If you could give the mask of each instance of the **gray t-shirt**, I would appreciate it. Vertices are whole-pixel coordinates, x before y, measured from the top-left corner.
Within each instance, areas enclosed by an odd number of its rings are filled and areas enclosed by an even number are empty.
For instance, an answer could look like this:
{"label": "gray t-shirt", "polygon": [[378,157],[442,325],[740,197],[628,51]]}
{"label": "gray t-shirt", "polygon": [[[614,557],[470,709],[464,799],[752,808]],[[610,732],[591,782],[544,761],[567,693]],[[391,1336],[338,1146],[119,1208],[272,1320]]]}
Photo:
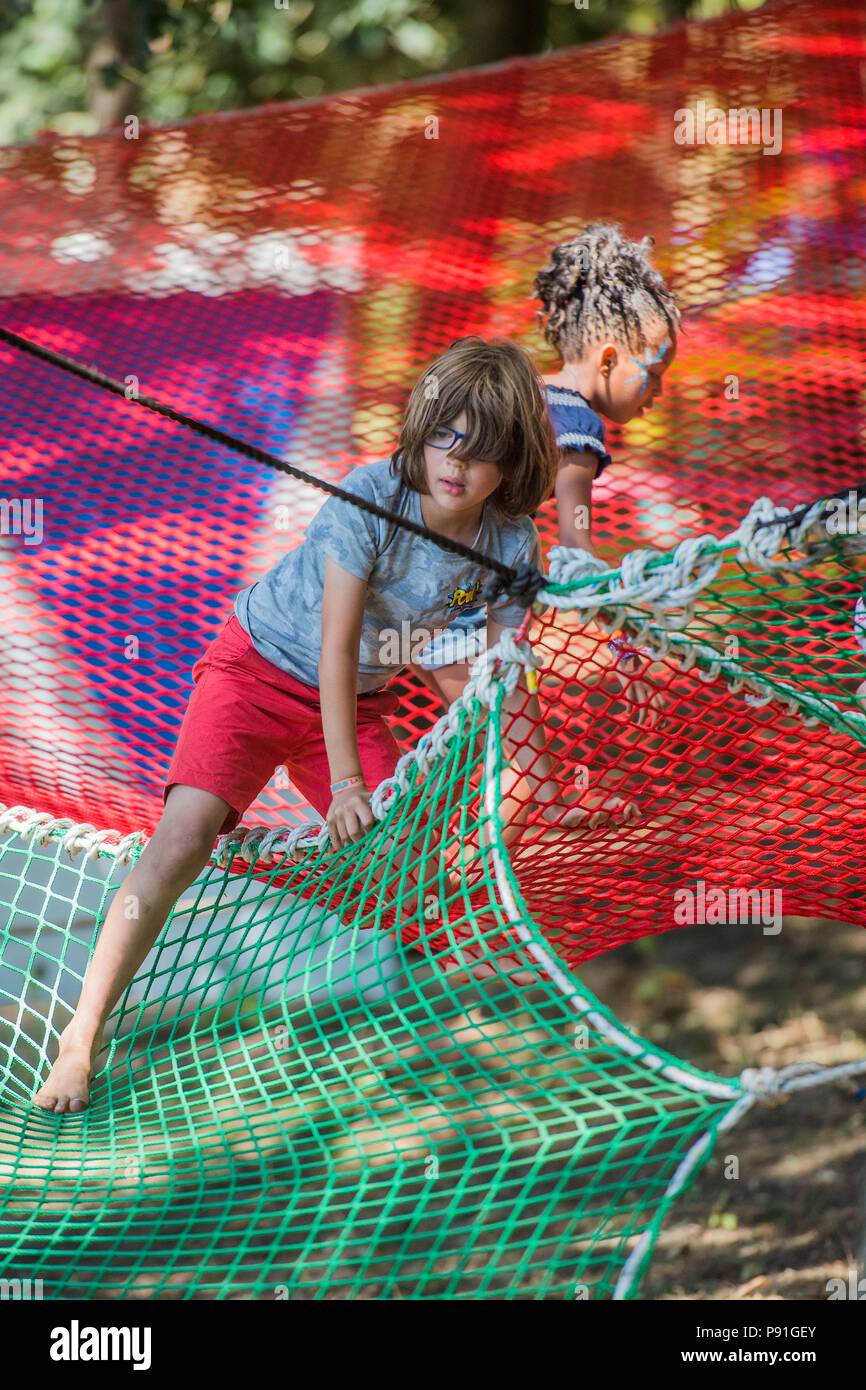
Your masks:
{"label": "gray t-shirt", "polygon": [[[330,495],[307,527],[303,542],[290,551],[261,580],[238,593],[233,609],[260,655],[304,684],[318,688],[322,606],[326,554],[347,571],[368,583],[360,646],[357,694],[379,690],[458,614],[484,606],[483,590],[493,577],[489,571],[348,502]],[[473,547],[512,567],[525,562],[540,566],[541,545],[532,519],[509,520],[487,499]],[[423,525],[419,494],[391,475],[389,459],[357,467],[339,484],[344,488]],[[502,626],[519,626],[526,609],[503,594],[489,608]]]}

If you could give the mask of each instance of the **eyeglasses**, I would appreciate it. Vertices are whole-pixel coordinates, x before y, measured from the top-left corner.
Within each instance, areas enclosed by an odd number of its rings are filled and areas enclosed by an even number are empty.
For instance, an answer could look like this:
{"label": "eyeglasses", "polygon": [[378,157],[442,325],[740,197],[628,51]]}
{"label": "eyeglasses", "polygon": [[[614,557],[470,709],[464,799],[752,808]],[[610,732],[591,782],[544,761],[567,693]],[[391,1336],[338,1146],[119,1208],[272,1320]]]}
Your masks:
{"label": "eyeglasses", "polygon": [[448,450],[465,437],[465,434],[456,431],[450,427],[440,426],[432,431],[431,435],[425,439],[424,443],[438,449]]}

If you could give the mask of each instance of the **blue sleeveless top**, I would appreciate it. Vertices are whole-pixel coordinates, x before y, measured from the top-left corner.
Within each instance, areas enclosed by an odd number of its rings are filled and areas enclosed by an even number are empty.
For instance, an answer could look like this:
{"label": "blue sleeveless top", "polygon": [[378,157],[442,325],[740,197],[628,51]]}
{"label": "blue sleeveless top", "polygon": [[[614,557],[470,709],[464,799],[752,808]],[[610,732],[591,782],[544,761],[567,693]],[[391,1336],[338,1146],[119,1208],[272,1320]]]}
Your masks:
{"label": "blue sleeveless top", "polygon": [[605,446],[605,432],[602,420],[580,393],[572,389],[546,383],[546,390],[548,413],[556,438],[558,449],[589,450],[599,456],[595,478],[599,477],[612,460]]}

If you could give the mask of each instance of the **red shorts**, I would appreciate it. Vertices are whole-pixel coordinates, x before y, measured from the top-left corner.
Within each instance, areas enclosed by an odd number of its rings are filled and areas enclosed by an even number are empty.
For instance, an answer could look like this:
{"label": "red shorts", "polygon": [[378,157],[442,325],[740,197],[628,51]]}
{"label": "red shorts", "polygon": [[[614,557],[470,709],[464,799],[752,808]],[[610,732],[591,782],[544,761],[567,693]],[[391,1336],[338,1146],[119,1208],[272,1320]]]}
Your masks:
{"label": "red shorts", "polygon": [[[302,684],[260,655],[234,614],[192,669],[194,685],[164,788],[164,800],[173,784],[182,783],[221,796],[231,807],[218,833],[228,833],[270,780],[278,766],[285,765],[290,781],[324,818],[331,803],[331,777],[322,727],[318,689]],[[367,785],[372,789],[392,774],[402,752],[383,717],[397,710],[400,701],[395,691],[383,690],[357,698],[357,731],[360,760]]]}

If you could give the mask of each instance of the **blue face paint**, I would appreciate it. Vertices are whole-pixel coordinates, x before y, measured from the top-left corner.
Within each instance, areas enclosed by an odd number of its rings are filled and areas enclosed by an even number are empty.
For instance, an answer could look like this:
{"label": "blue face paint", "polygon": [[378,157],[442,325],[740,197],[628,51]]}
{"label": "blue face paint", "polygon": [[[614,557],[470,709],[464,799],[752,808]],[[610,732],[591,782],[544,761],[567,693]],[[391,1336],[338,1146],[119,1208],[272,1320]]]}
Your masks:
{"label": "blue face paint", "polygon": [[634,357],[630,358],[640,369],[640,373],[628,379],[627,384],[637,380],[641,379],[640,395],[644,393],[647,387],[648,379],[648,367],[663,358],[669,347],[669,340],[666,338],[656,353],[652,358],[648,357],[649,348],[645,349],[645,362]]}

